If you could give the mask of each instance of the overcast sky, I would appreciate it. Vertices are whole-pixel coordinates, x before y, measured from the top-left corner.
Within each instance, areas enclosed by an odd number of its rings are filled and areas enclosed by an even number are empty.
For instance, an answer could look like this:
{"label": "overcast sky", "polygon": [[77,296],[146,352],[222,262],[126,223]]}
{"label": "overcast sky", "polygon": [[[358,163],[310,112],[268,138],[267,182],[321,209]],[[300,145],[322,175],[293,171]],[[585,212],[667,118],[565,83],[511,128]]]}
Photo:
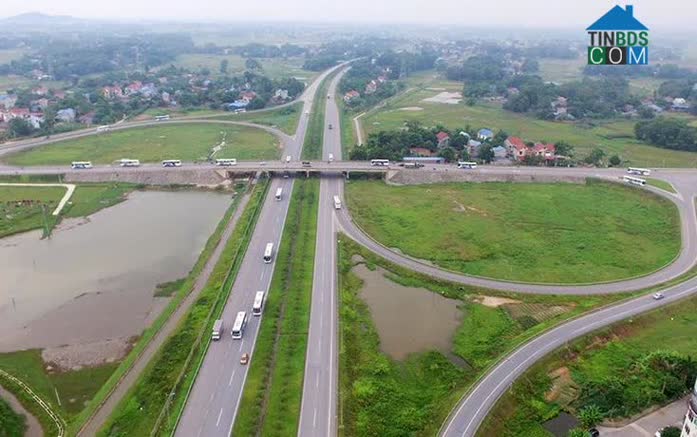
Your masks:
{"label": "overcast sky", "polygon": [[[38,12],[89,18],[116,19],[133,19],[241,21],[367,22],[390,22],[436,24],[474,24],[478,26],[516,26],[572,29],[589,25],[617,2],[608,0],[381,0],[133,0],[92,1],[82,0],[1,0],[0,16],[10,16],[26,12]],[[649,27],[677,30],[693,29],[697,20],[697,0],[635,0],[634,4],[636,17]]]}

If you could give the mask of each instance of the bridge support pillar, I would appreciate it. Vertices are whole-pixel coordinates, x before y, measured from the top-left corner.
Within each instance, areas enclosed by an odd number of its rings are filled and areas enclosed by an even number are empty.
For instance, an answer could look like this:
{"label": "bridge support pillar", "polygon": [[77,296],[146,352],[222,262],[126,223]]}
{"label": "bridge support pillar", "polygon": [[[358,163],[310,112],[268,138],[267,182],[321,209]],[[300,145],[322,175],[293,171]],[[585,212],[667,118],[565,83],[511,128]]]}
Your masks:
{"label": "bridge support pillar", "polygon": [[305,172],[306,175],[306,179],[309,178],[310,174],[310,172],[311,171],[307,170]]}
{"label": "bridge support pillar", "polygon": [[350,172],[348,171],[344,172],[346,173],[346,180],[349,180],[350,178]]}

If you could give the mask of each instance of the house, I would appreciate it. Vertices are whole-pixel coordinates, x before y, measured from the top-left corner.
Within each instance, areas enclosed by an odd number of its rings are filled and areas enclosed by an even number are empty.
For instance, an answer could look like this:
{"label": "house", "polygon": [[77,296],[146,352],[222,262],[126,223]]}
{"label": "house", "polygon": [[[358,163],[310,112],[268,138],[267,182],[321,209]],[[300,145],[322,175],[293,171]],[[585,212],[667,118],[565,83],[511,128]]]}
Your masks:
{"label": "house", "polygon": [[8,109],[12,108],[15,104],[17,100],[17,96],[9,94],[3,94],[1,95],[0,96],[0,107],[2,107],[6,109]]}
{"label": "house", "polygon": [[140,95],[141,95],[146,98],[150,98],[154,97],[157,93],[157,91],[158,91],[156,87],[153,83],[150,83],[143,85],[141,89],[140,90]]}
{"label": "house", "polygon": [[535,143],[532,149],[531,155],[534,156],[543,158],[547,161],[554,161],[556,158],[556,148],[554,144]]}
{"label": "house", "polygon": [[624,10],[621,6],[616,5],[605,14],[586,29],[588,31],[645,31],[649,29],[636,19],[633,15],[633,5],[626,5]]}
{"label": "house", "polygon": [[492,149],[494,153],[494,156],[495,160],[502,160],[506,158],[507,156],[507,150],[505,147],[501,146],[497,146]]}
{"label": "house", "polygon": [[108,99],[121,98],[124,96],[123,91],[119,86],[105,86],[104,88],[103,86],[101,93],[104,98]]}
{"label": "house", "polygon": [[248,103],[255,99],[257,95],[254,91],[245,91],[240,94],[240,99],[243,100],[247,101]]}
{"label": "house", "polygon": [[164,103],[170,103],[170,95],[168,92],[164,91],[161,94],[161,98]]}
{"label": "house", "polygon": [[63,122],[70,123],[74,122],[76,118],[76,111],[72,108],[65,108],[67,109],[62,109],[56,112],[56,119],[59,121]]}
{"label": "house", "polygon": [[66,95],[66,94],[64,91],[60,90],[53,90],[53,95],[56,99],[61,100],[65,99]]}
{"label": "house", "polygon": [[349,103],[352,100],[360,97],[360,93],[354,90],[352,90],[348,92],[343,96],[343,99],[345,103]]}
{"label": "house", "polygon": [[41,125],[44,121],[44,117],[42,113],[30,113],[29,117],[27,120],[32,126],[35,129],[40,129]]}
{"label": "house", "polygon": [[280,100],[286,100],[290,97],[289,96],[288,90],[284,89],[279,89],[275,91],[274,97],[275,99]]}
{"label": "house", "polygon": [[435,155],[436,153],[431,151],[430,149],[419,147],[411,147],[409,150],[410,155],[414,156],[415,157],[431,157]]}
{"label": "house", "polygon": [[479,150],[481,146],[482,143],[479,141],[470,139],[467,143],[467,150],[470,156],[474,158],[479,156]]}
{"label": "house", "polygon": [[478,138],[483,141],[489,140],[493,139],[494,134],[491,130],[487,128],[483,128],[478,131]]}
{"label": "house", "polygon": [[676,98],[672,100],[671,109],[674,111],[687,111],[690,107],[685,98]]}
{"label": "house", "polygon": [[645,107],[653,111],[658,114],[663,112],[663,108],[655,104],[651,103],[650,104],[646,104]]}
{"label": "house", "polygon": [[445,132],[441,131],[436,134],[437,144],[438,149],[444,148],[448,146],[450,142],[450,136]]}
{"label": "house", "polygon": [[40,98],[31,102],[32,106],[38,107],[38,108],[42,109],[42,110],[47,108],[49,104],[49,103],[48,99],[44,98]]}
{"label": "house", "polygon": [[379,84],[385,83],[387,81],[387,77],[383,75],[381,75],[377,77],[377,80]]}
{"label": "house", "polygon": [[224,107],[228,110],[235,110],[244,109],[249,105],[249,101],[241,99],[238,99],[231,103],[225,104]]}
{"label": "house", "polygon": [[372,94],[376,92],[378,84],[377,83],[375,80],[372,80],[366,84],[365,90],[365,94]]}
{"label": "house", "polygon": [[505,140],[504,145],[508,152],[508,154],[514,158],[514,160],[519,161],[525,158],[527,151],[526,152],[527,147],[522,139],[518,137],[510,136]]}
{"label": "house", "polygon": [[49,90],[45,87],[41,86],[32,89],[31,92],[34,95],[43,96],[47,95]]}
{"label": "house", "polygon": [[90,125],[94,124],[94,117],[95,113],[96,112],[92,111],[78,117],[78,120],[81,124]]}
{"label": "house", "polygon": [[143,86],[143,85],[140,81],[136,81],[126,86],[124,90],[125,94],[128,95],[138,94],[141,90]]}

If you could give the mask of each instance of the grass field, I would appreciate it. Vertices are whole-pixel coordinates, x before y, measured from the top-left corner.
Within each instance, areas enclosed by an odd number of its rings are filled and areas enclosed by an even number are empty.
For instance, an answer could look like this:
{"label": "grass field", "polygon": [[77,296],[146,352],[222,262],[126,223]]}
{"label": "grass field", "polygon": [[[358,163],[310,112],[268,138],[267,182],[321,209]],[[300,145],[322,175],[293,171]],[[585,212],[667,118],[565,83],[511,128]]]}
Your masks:
{"label": "grass field", "polygon": [[26,427],[26,419],[23,415],[16,413],[8,403],[4,399],[0,398],[0,435],[7,437],[22,437],[25,435]]}
{"label": "grass field", "polygon": [[[229,294],[248,244],[262,202],[265,196],[267,184],[258,184],[255,189],[230,238],[226,243],[220,258],[200,295],[185,315],[177,328],[163,344],[129,392],[121,401],[98,434],[102,436],[131,435],[147,435],[159,432],[167,433],[174,425],[196,373],[197,366],[207,348],[209,337],[203,334],[209,332],[216,314],[220,314]],[[179,301],[190,291],[197,276],[216,244],[209,241],[206,251],[190,276],[180,290]],[[166,311],[163,319],[157,321],[163,323],[176,307],[175,305]],[[219,237],[222,227],[215,230]],[[169,396],[173,391],[176,396]]]}
{"label": "grass field", "polygon": [[2,49],[0,52],[0,65],[10,63],[11,61],[20,59],[26,52],[26,50],[20,49]]}
{"label": "grass field", "polygon": [[[339,435],[347,437],[370,435],[391,436],[434,436],[450,409],[464,392],[486,368],[514,347],[568,318],[598,306],[621,298],[621,296],[563,296],[519,295],[484,290],[436,280],[395,265],[377,256],[347,238],[340,236],[339,263],[340,306],[339,387]],[[369,309],[359,296],[362,282],[352,271],[355,255],[362,257],[368,268],[380,267],[388,271],[387,278],[400,284],[411,287],[422,287],[449,298],[461,300],[462,321],[454,336],[452,353],[466,364],[461,364],[436,351],[412,354],[403,361],[395,361],[380,351],[380,339],[374,325]],[[473,298],[483,295],[505,297],[516,302],[497,307],[485,306]]]}
{"label": "grass field", "polygon": [[[209,69],[212,75],[216,76],[220,75],[220,63],[224,60],[228,60],[228,75],[242,74],[245,70],[245,58],[238,55],[193,54],[184,54],[177,57],[174,63],[175,66],[195,70],[205,68]],[[294,77],[309,81],[319,73],[301,69],[304,62],[304,58],[290,58],[286,59],[278,58],[254,58],[261,63],[262,69],[259,73],[275,79]]]}
{"label": "grass field", "polygon": [[577,283],[610,281],[648,273],[666,265],[677,255],[680,248],[680,231],[677,210],[671,202],[650,193],[615,184],[590,181],[586,184],[509,184],[505,183],[451,184],[394,187],[375,181],[351,181],[347,186],[347,201],[356,222],[370,235],[389,247],[394,247],[411,256],[431,261],[444,268],[475,275],[517,281],[557,283]]}
{"label": "grass field", "polygon": [[[499,104],[483,102],[471,107],[461,103],[456,105],[426,102],[422,99],[432,97],[442,91],[426,88],[442,88],[448,91],[461,91],[462,85],[457,82],[440,80],[424,83],[399,97],[391,100],[383,107],[366,115],[362,120],[362,125],[366,134],[383,130],[399,129],[407,121],[418,121],[429,127],[441,124],[452,129],[461,128],[468,124],[475,128],[486,127],[496,130],[501,129],[511,135],[519,136],[528,141],[556,142],[563,140],[574,146],[576,157],[584,157],[595,147],[601,147],[609,155],[618,154],[626,163],[648,167],[697,167],[697,153],[668,150],[650,146],[636,141],[633,131],[634,122],[629,120],[595,121],[595,126],[583,126],[569,122],[556,122],[541,120],[525,115],[503,110]],[[404,110],[400,108],[423,108],[420,110]]]}
{"label": "grass field", "polygon": [[677,193],[673,185],[666,181],[658,179],[652,178],[646,178],[646,182],[647,184],[664,190],[673,193]]}
{"label": "grass field", "polygon": [[293,135],[297,128],[299,120],[302,115],[303,102],[298,102],[287,107],[255,113],[256,112],[233,114],[229,112],[216,118],[234,121],[244,121],[276,127],[289,135]]}
{"label": "grass field", "polygon": [[[477,433],[481,436],[497,435],[506,436],[532,435],[549,436],[540,425],[545,421],[556,416],[562,410],[573,412],[588,405],[588,397],[592,398],[593,385],[610,386],[620,379],[632,386],[624,388],[616,402],[620,402],[619,408],[629,408],[628,414],[633,414],[656,403],[665,404],[678,396],[661,396],[660,376],[653,375],[655,379],[645,377],[645,359],[658,351],[697,359],[697,340],[694,335],[694,327],[697,322],[697,299],[692,299],[640,316],[587,336],[557,351],[527,371],[499,401]],[[695,382],[692,377],[687,385]],[[683,386],[683,393],[689,387]]]}
{"label": "grass field", "polygon": [[[0,238],[10,235],[34,229],[43,228],[49,231],[56,225],[59,219],[51,214],[65,193],[65,188],[57,187],[18,187],[0,186]],[[131,184],[82,184],[77,187],[70,201],[61,212],[61,217],[78,217],[87,216],[99,210],[113,205],[123,200],[126,193],[136,188]]]}
{"label": "grass field", "polygon": [[296,182],[273,277],[265,306],[265,313],[257,340],[254,355],[247,378],[233,434],[240,435],[288,436],[297,434],[302,391],[313,277],[317,213],[320,182],[316,179]]}
{"label": "grass field", "polygon": [[86,160],[101,164],[109,164],[123,158],[138,159],[142,162],[157,162],[164,159],[180,159],[186,161],[196,161],[205,160],[213,147],[219,144],[225,139],[226,145],[214,157],[219,158],[236,158],[241,160],[278,158],[280,153],[276,137],[262,130],[243,126],[200,124],[175,124],[151,127],[128,129],[51,144],[9,156],[6,161],[10,164],[22,166],[43,165],[69,165],[71,161]]}

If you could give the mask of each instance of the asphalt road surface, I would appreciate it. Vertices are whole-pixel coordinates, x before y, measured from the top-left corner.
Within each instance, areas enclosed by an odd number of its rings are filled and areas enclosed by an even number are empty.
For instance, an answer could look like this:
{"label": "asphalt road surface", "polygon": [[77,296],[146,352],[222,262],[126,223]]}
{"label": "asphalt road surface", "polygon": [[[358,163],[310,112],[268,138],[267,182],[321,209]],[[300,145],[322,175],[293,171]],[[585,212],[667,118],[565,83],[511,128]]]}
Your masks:
{"label": "asphalt road surface", "polygon": [[[198,374],[175,434],[183,437],[206,436],[229,436],[234,424],[249,366],[240,364],[240,358],[243,353],[249,353],[254,361],[254,347],[262,317],[253,317],[251,313],[254,297],[258,290],[268,292],[275,265],[275,254],[280,244],[294,180],[277,178],[271,181],[270,194],[265,199],[246,254],[236,278],[222,316],[225,328],[221,341],[211,343]],[[287,143],[285,153],[298,160],[305,135],[308,117],[304,112],[312,110],[311,106],[318,83],[330,72],[324,72],[311,86],[304,99],[303,115],[293,140]],[[232,340],[230,331],[238,311],[247,311],[248,321],[242,340]],[[274,255],[272,263],[267,264],[261,259],[268,242],[274,243]],[[278,202],[273,195],[279,186],[285,195]]]}
{"label": "asphalt road surface", "polygon": [[[335,436],[337,432],[338,346],[337,339],[338,320],[337,309],[338,294],[337,287],[337,251],[333,196],[339,193],[339,187],[343,180],[340,174],[333,177],[321,178],[320,186],[317,236],[314,267],[311,309],[302,400],[298,431],[298,436],[304,437],[323,436]],[[323,143],[323,161],[328,163],[330,153],[336,161],[341,159],[341,140],[339,114],[335,100],[331,98],[326,100],[325,121]],[[344,70],[333,79],[329,87],[329,95],[334,95]],[[327,128],[331,124],[333,129]]]}

